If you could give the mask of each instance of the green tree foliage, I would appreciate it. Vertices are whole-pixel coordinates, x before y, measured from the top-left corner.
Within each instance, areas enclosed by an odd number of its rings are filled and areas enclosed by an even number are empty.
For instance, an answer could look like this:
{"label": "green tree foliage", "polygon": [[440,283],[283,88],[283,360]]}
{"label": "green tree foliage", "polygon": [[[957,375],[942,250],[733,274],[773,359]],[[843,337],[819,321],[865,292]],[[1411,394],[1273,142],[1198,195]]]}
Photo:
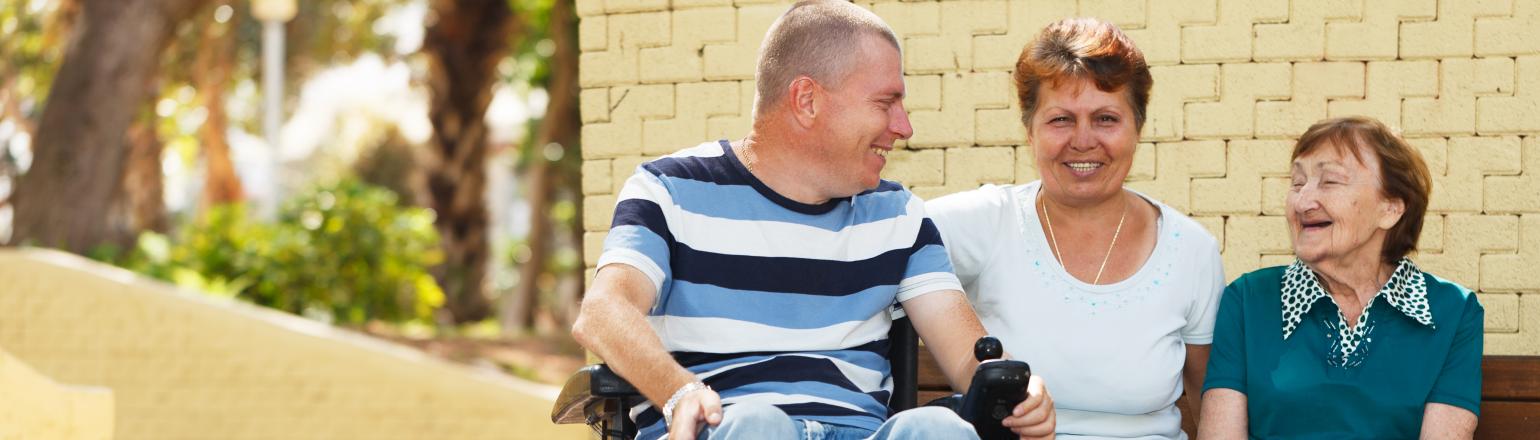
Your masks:
{"label": "green tree foliage", "polygon": [[135,254],[125,265],[148,275],[217,294],[238,297],[265,306],[347,324],[361,324],[370,320],[430,322],[433,313],[443,302],[443,294],[426,270],[441,260],[431,210],[399,206],[395,193],[348,179],[332,185],[318,187],[285,203],[274,223],[253,221],[240,203],[211,208],[178,232],[173,240],[150,232],[142,236]]}

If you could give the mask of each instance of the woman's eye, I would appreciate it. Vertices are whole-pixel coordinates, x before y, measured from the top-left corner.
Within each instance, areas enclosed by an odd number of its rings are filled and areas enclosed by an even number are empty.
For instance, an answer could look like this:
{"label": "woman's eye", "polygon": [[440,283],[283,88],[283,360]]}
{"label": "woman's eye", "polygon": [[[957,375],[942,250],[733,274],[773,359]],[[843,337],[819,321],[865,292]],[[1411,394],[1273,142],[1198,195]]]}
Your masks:
{"label": "woman's eye", "polygon": [[1114,123],[1118,122],[1118,118],[1115,116],[1107,115],[1103,115],[1098,117],[1098,121],[1104,123]]}

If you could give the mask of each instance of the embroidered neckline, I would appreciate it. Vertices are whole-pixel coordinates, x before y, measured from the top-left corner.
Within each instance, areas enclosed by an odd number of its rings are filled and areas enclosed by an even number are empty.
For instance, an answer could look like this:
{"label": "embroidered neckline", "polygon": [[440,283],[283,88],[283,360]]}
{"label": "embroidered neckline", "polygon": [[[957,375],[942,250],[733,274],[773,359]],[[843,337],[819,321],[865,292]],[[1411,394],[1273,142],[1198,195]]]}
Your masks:
{"label": "embroidered neckline", "polygon": [[[1376,293],[1375,298],[1383,296],[1394,309],[1422,324],[1431,328],[1435,328],[1427,298],[1427,283],[1421,272],[1409,258],[1402,258],[1386,284]],[[1287,340],[1315,303],[1323,299],[1331,300],[1315,273],[1300,260],[1296,259],[1286,270],[1282,283],[1282,338]],[[1336,330],[1337,335],[1327,335],[1335,339],[1332,344],[1334,354],[1331,358],[1333,366],[1354,366],[1362,361],[1363,350],[1359,350],[1361,343],[1368,342],[1373,325],[1369,324],[1369,315],[1374,302],[1372,298],[1356,324],[1350,328],[1339,308],[1336,322],[1324,321],[1329,329]]]}

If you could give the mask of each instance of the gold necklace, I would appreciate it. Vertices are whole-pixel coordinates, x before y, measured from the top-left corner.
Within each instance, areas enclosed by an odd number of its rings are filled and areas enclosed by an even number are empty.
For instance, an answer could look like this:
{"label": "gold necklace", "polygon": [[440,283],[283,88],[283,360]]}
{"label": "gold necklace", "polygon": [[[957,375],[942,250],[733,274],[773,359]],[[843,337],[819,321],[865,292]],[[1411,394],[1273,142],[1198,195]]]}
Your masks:
{"label": "gold necklace", "polygon": [[[1126,201],[1125,201],[1120,219],[1111,242],[1095,277],[1092,284],[1097,286],[1101,277],[1119,236],[1128,210]],[[1049,230],[1051,241],[1055,255],[1064,270],[1068,273],[1068,268],[1063,261],[1062,254],[1057,243],[1056,236],[1052,223],[1051,218],[1048,214],[1046,200],[1043,200],[1043,215]],[[1040,192],[1039,197],[1043,197]]]}

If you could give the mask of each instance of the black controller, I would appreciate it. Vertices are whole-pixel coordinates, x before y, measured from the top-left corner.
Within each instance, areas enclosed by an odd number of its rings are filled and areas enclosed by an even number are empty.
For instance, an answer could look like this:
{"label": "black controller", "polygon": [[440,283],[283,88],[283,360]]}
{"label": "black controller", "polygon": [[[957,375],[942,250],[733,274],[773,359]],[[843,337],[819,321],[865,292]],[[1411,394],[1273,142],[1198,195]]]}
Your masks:
{"label": "black controller", "polygon": [[985,336],[978,340],[974,349],[976,359],[980,361],[966,394],[962,396],[962,401],[957,410],[959,415],[972,424],[982,440],[1014,439],[1019,437],[1001,424],[1002,420],[1010,415],[1016,406],[1027,398],[1026,390],[1031,373],[1029,365],[1023,361],[999,359],[1003,356],[1003,345],[994,337]]}

